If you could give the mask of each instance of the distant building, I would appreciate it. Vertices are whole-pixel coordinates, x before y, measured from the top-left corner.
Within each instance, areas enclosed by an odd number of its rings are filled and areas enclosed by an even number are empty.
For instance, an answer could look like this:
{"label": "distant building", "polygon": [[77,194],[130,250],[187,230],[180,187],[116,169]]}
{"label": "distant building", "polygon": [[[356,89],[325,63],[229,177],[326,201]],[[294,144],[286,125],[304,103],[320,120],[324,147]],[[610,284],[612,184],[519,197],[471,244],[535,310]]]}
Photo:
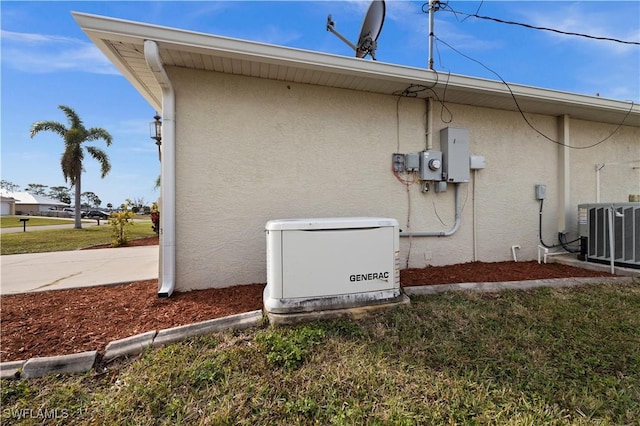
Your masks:
{"label": "distant building", "polygon": [[2,194],[0,197],[1,208],[0,209],[0,215],[3,216],[11,215],[15,215],[15,200],[13,197]]}
{"label": "distant building", "polygon": [[[65,207],[69,207],[69,205],[54,199],[39,195],[35,195],[25,191],[17,192],[11,192],[2,190],[2,214],[35,215],[56,216],[55,212]],[[5,198],[8,200],[5,207]],[[61,216],[68,216],[68,213]]]}

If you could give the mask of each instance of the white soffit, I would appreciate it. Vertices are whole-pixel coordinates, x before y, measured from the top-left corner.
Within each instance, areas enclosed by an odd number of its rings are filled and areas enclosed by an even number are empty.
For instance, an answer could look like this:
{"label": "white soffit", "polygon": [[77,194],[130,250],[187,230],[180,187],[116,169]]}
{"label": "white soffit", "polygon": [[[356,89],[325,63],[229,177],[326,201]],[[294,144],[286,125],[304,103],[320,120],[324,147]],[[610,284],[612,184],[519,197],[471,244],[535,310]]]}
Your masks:
{"label": "white soffit", "polygon": [[[144,60],[143,42],[148,39],[157,42],[165,65],[277,80],[281,81],[393,95],[398,94],[413,83],[433,88],[440,100],[450,103],[517,111],[517,107],[509,90],[502,82],[436,72],[428,70],[265,44],[81,13],[72,12],[76,22],[89,37],[156,110],[161,110],[163,92]],[[626,102],[513,84],[509,85],[523,112],[555,116],[568,115],[573,118],[615,124],[623,123],[629,126],[640,127],[640,106]],[[433,96],[433,92],[427,90],[417,93],[419,97]]]}

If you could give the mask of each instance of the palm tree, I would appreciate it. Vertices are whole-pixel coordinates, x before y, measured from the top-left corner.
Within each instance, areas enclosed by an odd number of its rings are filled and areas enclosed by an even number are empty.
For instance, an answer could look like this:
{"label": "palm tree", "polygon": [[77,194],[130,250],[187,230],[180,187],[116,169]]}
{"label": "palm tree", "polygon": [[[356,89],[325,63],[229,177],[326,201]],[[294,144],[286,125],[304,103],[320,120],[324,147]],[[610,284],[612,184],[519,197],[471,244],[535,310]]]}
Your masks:
{"label": "palm tree", "polygon": [[[61,162],[62,171],[65,179],[75,188],[75,229],[81,229],[81,176],[83,169],[84,153],[82,143],[100,140],[104,140],[107,146],[111,145],[112,137],[107,131],[101,128],[94,128],[86,129],[82,121],[73,109],[60,104],[59,109],[65,113],[69,124],[69,129],[59,122],[51,121],[38,121],[33,124],[30,133],[31,138],[41,131],[52,131],[64,139],[65,149],[62,155]],[[86,151],[95,159],[100,162],[102,179],[109,173],[111,166],[106,152],[96,146],[86,146]]]}

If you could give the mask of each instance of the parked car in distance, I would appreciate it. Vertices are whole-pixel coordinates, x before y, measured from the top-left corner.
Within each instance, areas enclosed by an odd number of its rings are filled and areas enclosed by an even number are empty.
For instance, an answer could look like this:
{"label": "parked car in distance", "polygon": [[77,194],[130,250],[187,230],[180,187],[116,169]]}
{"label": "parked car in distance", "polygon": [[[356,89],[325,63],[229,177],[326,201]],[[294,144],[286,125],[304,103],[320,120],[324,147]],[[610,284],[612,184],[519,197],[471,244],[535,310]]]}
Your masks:
{"label": "parked car in distance", "polygon": [[108,219],[110,214],[100,210],[89,210],[84,216],[85,218],[104,219]]}

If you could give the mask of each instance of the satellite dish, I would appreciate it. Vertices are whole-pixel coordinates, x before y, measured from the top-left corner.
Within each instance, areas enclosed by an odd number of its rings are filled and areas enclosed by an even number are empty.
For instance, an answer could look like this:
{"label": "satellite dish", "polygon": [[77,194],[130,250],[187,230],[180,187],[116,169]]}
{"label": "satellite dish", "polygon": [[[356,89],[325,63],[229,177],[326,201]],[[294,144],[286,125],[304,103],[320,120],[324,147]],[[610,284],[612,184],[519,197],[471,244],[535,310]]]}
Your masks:
{"label": "satellite dish", "polygon": [[386,6],[384,0],[374,0],[369,7],[362,26],[356,51],[356,57],[363,58],[369,53],[375,61],[375,51],[377,47],[377,40],[381,31],[384,22]]}
{"label": "satellite dish", "polygon": [[354,50],[356,58],[365,58],[368,54],[375,60],[375,52],[377,48],[377,40],[381,31],[384,21],[386,8],[384,0],[374,0],[370,5],[362,25],[357,45],[355,45],[339,33],[335,28],[335,24],[330,14],[327,19],[327,31],[331,32],[337,36]]}

